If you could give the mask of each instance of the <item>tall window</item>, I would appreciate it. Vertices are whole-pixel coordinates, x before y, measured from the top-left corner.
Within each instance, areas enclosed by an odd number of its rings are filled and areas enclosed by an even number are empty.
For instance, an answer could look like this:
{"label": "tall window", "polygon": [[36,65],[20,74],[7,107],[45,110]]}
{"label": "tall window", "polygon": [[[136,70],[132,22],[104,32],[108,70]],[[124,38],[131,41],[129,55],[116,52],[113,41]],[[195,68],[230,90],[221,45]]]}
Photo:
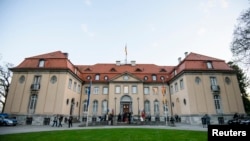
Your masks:
{"label": "tall window", "polygon": [[107,113],[108,104],[107,100],[103,100],[105,101],[102,101],[102,112],[103,114]]}
{"label": "tall window", "polygon": [[32,94],[30,98],[29,105],[29,107],[28,112],[31,113],[35,113],[36,106],[37,100],[37,95],[36,94]]}
{"label": "tall window", "polygon": [[157,115],[159,114],[159,103],[156,99],[154,102],[154,114]]}
{"label": "tall window", "polygon": [[79,83],[78,85],[77,92],[80,93],[81,93],[81,87]]}
{"label": "tall window", "polygon": [[108,94],[108,87],[103,87],[103,94]]}
{"label": "tall window", "polygon": [[76,91],[77,83],[78,82],[74,82],[73,91]]}
{"label": "tall window", "polygon": [[87,104],[87,100],[84,100],[83,105],[83,112],[87,112],[88,111]]}
{"label": "tall window", "polygon": [[144,94],[149,94],[149,87],[144,87]]}
{"label": "tall window", "polygon": [[69,79],[68,86],[69,89],[71,89],[72,85],[72,79]]}
{"label": "tall window", "polygon": [[178,92],[178,85],[179,84],[175,83],[175,92]]}
{"label": "tall window", "polygon": [[217,82],[216,77],[210,77],[210,81],[211,85],[217,85]]}
{"label": "tall window", "polygon": [[96,99],[93,103],[93,114],[96,115],[98,111],[98,101]]}
{"label": "tall window", "polygon": [[137,92],[137,86],[133,85],[132,88],[132,94],[136,94]]}
{"label": "tall window", "polygon": [[115,93],[117,94],[121,93],[121,87],[119,86],[115,86]]}
{"label": "tall window", "polygon": [[43,59],[39,60],[39,67],[44,67],[45,61],[46,60]]}
{"label": "tall window", "polygon": [[148,115],[150,115],[150,103],[147,99],[144,104],[145,109],[145,113]]}
{"label": "tall window", "polygon": [[221,104],[221,100],[219,95],[214,95],[214,100],[216,112],[217,114],[221,114],[222,113]]}
{"label": "tall window", "polygon": [[41,78],[41,76],[36,76],[35,75],[33,84],[40,84]]}
{"label": "tall window", "polygon": [[170,88],[170,93],[173,94],[173,85],[171,85]]}
{"label": "tall window", "polygon": [[180,81],[180,89],[184,89],[184,83],[182,78]]}

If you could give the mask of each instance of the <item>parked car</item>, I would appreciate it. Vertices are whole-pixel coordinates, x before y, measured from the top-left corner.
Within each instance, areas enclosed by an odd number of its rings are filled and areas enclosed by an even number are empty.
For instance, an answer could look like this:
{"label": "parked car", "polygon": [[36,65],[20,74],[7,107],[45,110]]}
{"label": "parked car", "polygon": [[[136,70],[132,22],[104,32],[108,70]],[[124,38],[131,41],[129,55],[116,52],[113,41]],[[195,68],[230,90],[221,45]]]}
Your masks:
{"label": "parked car", "polygon": [[245,118],[240,120],[240,124],[243,125],[250,125],[250,117],[245,117]]}
{"label": "parked car", "polygon": [[0,115],[0,125],[9,126],[16,126],[17,124],[17,120],[14,118],[10,118],[8,114],[7,113],[3,113],[1,114]]}

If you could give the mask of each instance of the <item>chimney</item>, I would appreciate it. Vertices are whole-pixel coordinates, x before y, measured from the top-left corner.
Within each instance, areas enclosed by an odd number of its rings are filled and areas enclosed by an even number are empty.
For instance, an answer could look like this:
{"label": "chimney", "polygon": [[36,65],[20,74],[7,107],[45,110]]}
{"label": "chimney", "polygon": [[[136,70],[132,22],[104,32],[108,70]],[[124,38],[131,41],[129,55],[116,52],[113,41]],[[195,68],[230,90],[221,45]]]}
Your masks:
{"label": "chimney", "polygon": [[68,53],[62,53],[64,54],[67,59],[68,57]]}
{"label": "chimney", "polygon": [[179,64],[181,61],[181,57],[179,57],[178,60]]}
{"label": "chimney", "polygon": [[185,54],[185,58],[186,56],[187,58],[188,52],[183,53]]}
{"label": "chimney", "polygon": [[136,66],[136,61],[131,61],[131,66]]}
{"label": "chimney", "polygon": [[118,66],[122,65],[120,63],[120,61],[116,61],[116,65]]}

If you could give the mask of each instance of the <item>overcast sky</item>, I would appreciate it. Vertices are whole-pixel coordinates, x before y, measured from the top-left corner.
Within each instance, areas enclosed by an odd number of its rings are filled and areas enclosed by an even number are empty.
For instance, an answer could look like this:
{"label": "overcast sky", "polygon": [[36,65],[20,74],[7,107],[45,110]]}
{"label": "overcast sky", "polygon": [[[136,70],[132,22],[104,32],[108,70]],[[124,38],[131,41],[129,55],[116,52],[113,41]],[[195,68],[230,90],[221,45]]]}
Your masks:
{"label": "overcast sky", "polygon": [[241,13],[249,7],[249,0],[0,0],[0,51],[1,57],[0,62],[7,62],[16,65],[20,63],[27,57],[58,51],[67,52],[72,63],[76,65],[90,65],[98,63],[114,63],[118,60],[124,62],[126,57],[125,52],[125,47],[127,44],[127,58],[128,62],[134,60],[138,63],[150,63],[158,65],[177,65],[179,56],[184,58],[184,52],[193,52],[225,60],[227,62],[231,60],[232,56],[230,49],[230,44],[232,40],[234,28]]}

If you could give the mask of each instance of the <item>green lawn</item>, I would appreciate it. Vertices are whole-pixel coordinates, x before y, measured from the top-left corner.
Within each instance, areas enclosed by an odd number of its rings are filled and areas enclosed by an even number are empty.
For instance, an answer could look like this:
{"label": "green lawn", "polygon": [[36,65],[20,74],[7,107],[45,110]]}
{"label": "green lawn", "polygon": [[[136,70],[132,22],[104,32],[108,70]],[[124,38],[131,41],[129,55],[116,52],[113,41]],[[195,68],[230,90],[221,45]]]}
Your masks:
{"label": "green lawn", "polygon": [[207,141],[207,132],[205,131],[199,131],[179,130],[157,129],[139,129],[129,128],[121,129],[123,128],[119,128],[117,129],[93,129],[75,130],[53,131],[38,132],[28,133],[10,134],[6,135],[0,135],[0,140],[3,141]]}

